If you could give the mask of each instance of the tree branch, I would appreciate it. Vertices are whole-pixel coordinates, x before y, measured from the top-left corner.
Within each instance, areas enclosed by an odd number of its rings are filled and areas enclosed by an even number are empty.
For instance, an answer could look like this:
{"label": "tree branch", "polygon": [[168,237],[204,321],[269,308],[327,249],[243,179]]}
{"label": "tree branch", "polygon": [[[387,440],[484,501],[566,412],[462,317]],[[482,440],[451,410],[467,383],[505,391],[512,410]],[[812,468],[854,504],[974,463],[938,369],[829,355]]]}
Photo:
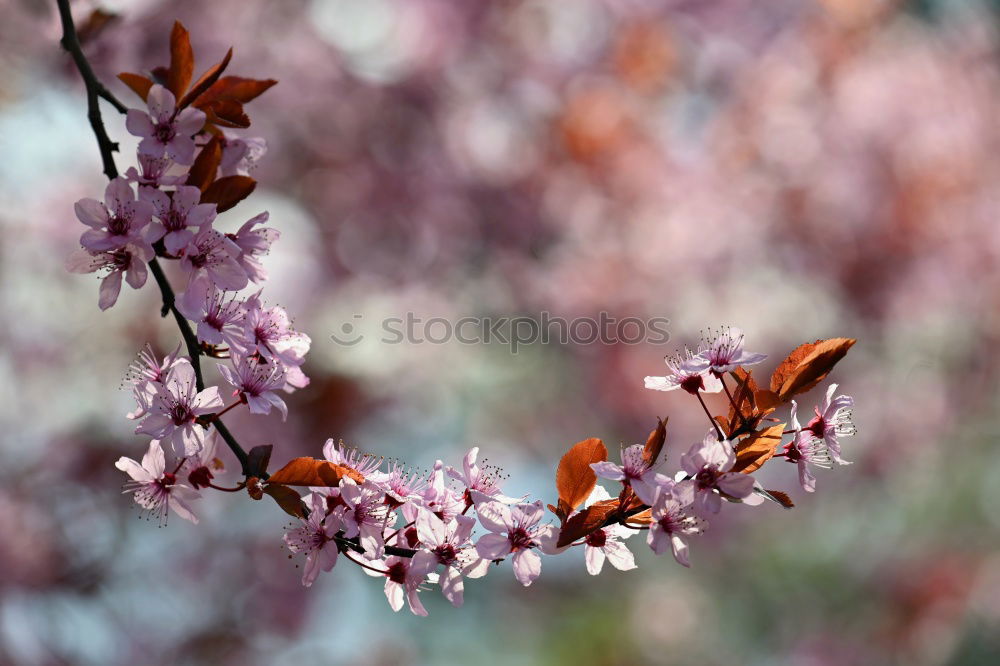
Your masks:
{"label": "tree branch", "polygon": [[[97,141],[103,164],[103,171],[110,181],[119,176],[113,155],[118,149],[118,144],[110,140],[104,125],[99,104],[99,98],[105,99],[121,113],[125,113],[128,109],[100,83],[83,52],[77,35],[68,0],[56,0],[59,11],[63,33],[60,44],[71,55],[85,85],[88,105],[88,119]],[[159,287],[162,299],[161,316],[173,314],[186,345],[196,377],[197,390],[201,392],[205,388],[200,362],[201,346],[187,319],[180,313],[175,304],[175,294],[156,257],[149,262],[150,269]],[[244,475],[247,474],[248,455],[217,416],[211,421],[223,439],[240,462]]]}

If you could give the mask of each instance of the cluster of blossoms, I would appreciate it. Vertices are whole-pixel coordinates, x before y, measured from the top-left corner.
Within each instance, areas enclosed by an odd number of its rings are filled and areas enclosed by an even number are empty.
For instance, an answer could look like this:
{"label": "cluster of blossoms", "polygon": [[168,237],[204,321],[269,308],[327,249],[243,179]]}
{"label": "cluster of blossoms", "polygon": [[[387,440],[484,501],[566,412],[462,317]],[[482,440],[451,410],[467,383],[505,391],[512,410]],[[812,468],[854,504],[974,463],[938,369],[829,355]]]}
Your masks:
{"label": "cluster of blossoms", "polygon": [[[794,350],[771,375],[769,388],[758,387],[749,368],[766,360],[764,354],[746,352],[742,331],[729,327],[709,337],[699,348],[668,359],[669,376],[645,378],[646,388],[665,391],[680,388],[697,398],[712,426],[680,459],[680,470],[665,474],[666,421],[660,421],[645,443],[622,448],[620,463],[608,462],[606,446],[595,437],[578,443],[563,456],[556,475],[557,505],[547,505],[557,520],[547,520],[543,502],[505,495],[499,470],[478,463],[478,447],[469,450],[459,468],[438,462],[425,474],[328,440],[321,459],[297,458],[269,475],[270,445],[244,451],[220,419],[227,412],[244,404],[251,414],[288,413],[281,394],[305,387],[309,381],[301,369],[311,339],[293,329],[284,309],[264,306],[260,290],[241,296],[240,291],[268,278],[260,259],[279,236],[262,212],[231,233],[216,229],[217,213],[245,198],[253,188],[247,172],[266,149],[262,139],[239,140],[220,128],[249,125],[240,106],[274,82],[220,76],[230,56],[187,90],[193,63],[186,32],[178,23],[172,36],[171,68],[152,79],[121,75],[147,101],[147,109],[128,109],[127,130],[140,137],[137,165],[120,178],[111,173],[103,202],[86,198],[76,203],[76,215],[88,228],[67,266],[77,272],[104,271],[98,304],[105,310],[117,301],[123,276],[136,289],[145,284],[148,264],[160,285],[164,313],[173,310],[187,347],[160,357],[145,349],[130,369],[129,382],[137,407],[127,415],[150,440],[141,462],[122,456],[115,465],[129,477],[124,488],[141,508],[164,525],[170,512],[197,523],[194,507],[203,490],[245,491],[256,501],[267,495],[296,520],[283,537],[288,550],[305,556],[303,584],[308,586],[344,558],[382,580],[391,608],[426,615],[419,591],[435,584],[455,607],[463,604],[465,579],[482,577],[495,565],[509,559],[517,582],[530,586],[541,574],[542,558],[583,547],[587,572],[599,575],[606,561],[623,572],[637,567],[626,541],[644,532],[647,545],[656,555],[670,550],[679,563],[689,566],[687,538],[700,533],[725,503],[758,505],[769,499],[791,508],[787,494],[764,488],[751,474],[773,457],[796,464],[803,489],[815,491],[813,468],[845,464],[839,439],[854,433],[849,410],[854,401],[830,386],[814,417],[802,427],[793,397],[818,385],[855,341],[839,338],[808,343]],[[214,480],[225,468],[218,455],[220,437],[239,460],[244,478],[234,487],[218,487]],[[219,359],[219,376],[232,386],[230,405],[218,386],[205,386],[200,363],[202,356]],[[176,298],[158,260],[175,260],[185,285]],[[702,394],[725,391],[730,415],[712,416]],[[789,428],[771,415],[790,402]],[[598,478],[615,484],[616,495],[598,483]]]}

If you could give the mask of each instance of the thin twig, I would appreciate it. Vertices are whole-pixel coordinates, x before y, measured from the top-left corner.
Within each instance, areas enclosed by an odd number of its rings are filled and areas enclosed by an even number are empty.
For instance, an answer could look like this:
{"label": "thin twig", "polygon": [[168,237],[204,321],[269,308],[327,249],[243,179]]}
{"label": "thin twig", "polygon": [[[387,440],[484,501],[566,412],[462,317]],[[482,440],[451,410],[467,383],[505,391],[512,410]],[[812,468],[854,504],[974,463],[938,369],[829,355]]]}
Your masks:
{"label": "thin twig", "polygon": [[[118,144],[110,140],[104,125],[99,104],[99,98],[105,99],[121,113],[125,113],[128,109],[100,83],[81,48],[69,4],[69,0],[56,0],[59,11],[63,33],[60,44],[71,55],[85,85],[88,105],[88,119],[98,144],[103,164],[103,171],[110,181],[119,176],[113,155],[118,149]],[[196,377],[196,386],[199,392],[205,389],[200,362],[201,347],[196,336],[186,318],[180,313],[175,304],[175,294],[156,257],[149,262],[150,269],[160,289],[162,300],[161,316],[173,314],[186,345]],[[248,455],[217,416],[212,423],[239,461],[245,476],[248,470]]]}

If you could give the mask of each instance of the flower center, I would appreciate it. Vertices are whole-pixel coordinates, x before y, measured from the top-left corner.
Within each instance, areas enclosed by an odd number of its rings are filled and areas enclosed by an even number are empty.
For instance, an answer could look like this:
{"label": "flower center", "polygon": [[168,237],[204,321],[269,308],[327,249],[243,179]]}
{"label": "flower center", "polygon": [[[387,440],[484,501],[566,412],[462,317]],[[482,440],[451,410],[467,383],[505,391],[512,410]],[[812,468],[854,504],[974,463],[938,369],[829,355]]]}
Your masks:
{"label": "flower center", "polygon": [[154,135],[159,142],[164,143],[169,143],[177,134],[172,122],[157,123],[154,129]]}
{"label": "flower center", "polygon": [[698,391],[704,389],[704,382],[702,377],[699,373],[698,375],[690,375],[684,378],[680,383],[680,387],[687,392],[693,395],[698,393]]}
{"label": "flower center", "polygon": [[697,474],[695,477],[696,484],[700,490],[704,490],[714,488],[719,475],[719,473],[715,465],[703,467]]}
{"label": "flower center", "polygon": [[446,543],[437,547],[434,551],[440,563],[448,566],[455,562],[458,557],[458,553],[452,544]]}
{"label": "flower center", "polygon": [[607,535],[603,529],[600,529],[588,534],[585,540],[586,545],[597,548],[601,548],[607,543]]}
{"label": "flower center", "polygon": [[164,216],[163,221],[165,228],[169,231],[176,231],[184,229],[186,226],[186,217],[176,210],[170,209]]}
{"label": "flower center", "polygon": [[807,430],[813,433],[817,438],[823,438],[826,426],[825,418],[818,416],[811,421],[807,426]]}
{"label": "flower center", "polygon": [[178,404],[171,409],[170,416],[175,426],[180,426],[187,422],[190,418],[190,413],[184,405]]}
{"label": "flower center", "polygon": [[387,576],[391,582],[399,584],[406,584],[406,579],[407,567],[401,562],[397,562],[390,566],[387,571]]}
{"label": "flower center", "polygon": [[122,215],[115,215],[110,218],[108,222],[108,231],[113,235],[125,235],[129,230],[131,221],[129,217]]}
{"label": "flower center", "polygon": [[509,539],[513,550],[531,548],[534,544],[529,533],[522,527],[515,527],[509,534]]}

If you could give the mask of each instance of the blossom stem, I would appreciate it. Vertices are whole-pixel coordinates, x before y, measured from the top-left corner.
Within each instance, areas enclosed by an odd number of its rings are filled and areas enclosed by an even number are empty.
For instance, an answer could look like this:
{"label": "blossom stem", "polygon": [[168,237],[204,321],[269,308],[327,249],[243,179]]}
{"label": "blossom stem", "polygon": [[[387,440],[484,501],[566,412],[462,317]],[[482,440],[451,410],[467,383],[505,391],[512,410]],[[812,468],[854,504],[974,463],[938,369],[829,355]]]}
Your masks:
{"label": "blossom stem", "polygon": [[719,441],[724,441],[725,437],[722,432],[720,427],[717,422],[712,416],[703,399],[699,390],[696,395],[705,413],[715,429]]}
{"label": "blossom stem", "polygon": [[357,560],[350,556],[349,551],[345,551],[343,554],[347,559],[360,566],[371,571],[384,575],[388,574],[388,571],[376,568]]}
{"label": "blossom stem", "polygon": [[222,487],[209,483],[208,487],[221,491],[226,492],[240,492],[245,488],[245,484],[240,484],[233,488]]}
{"label": "blossom stem", "polygon": [[[103,171],[110,181],[119,176],[113,153],[118,150],[118,144],[110,140],[103,122],[98,98],[106,99],[118,111],[123,114],[127,112],[127,108],[105,88],[97,78],[80,45],[68,0],[57,0],[63,34],[60,42],[63,48],[71,55],[85,85],[88,105],[88,119],[98,144],[103,164]],[[175,306],[175,294],[155,256],[148,264],[161,292],[162,302],[161,317],[172,312],[186,345],[195,374],[198,392],[205,389],[200,364],[200,345],[188,322]],[[212,422],[239,461],[245,476],[248,472],[248,455],[217,416]]]}
{"label": "blossom stem", "polygon": [[214,415],[214,418],[219,418],[227,412],[236,407],[242,404],[246,404],[244,400],[237,400],[237,401],[227,406],[222,410]]}

